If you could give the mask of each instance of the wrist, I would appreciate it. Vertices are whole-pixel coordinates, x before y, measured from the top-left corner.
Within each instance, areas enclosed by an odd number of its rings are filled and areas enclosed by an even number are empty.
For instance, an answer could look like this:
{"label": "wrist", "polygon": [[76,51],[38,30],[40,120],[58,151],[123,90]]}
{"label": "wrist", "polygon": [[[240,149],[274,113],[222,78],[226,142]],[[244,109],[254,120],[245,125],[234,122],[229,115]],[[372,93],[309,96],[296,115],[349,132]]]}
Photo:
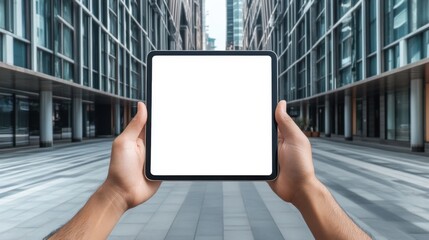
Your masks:
{"label": "wrist", "polygon": [[95,193],[96,197],[100,198],[100,199],[108,201],[111,204],[114,211],[121,215],[128,210],[128,205],[123,193],[116,187],[106,180]]}
{"label": "wrist", "polygon": [[315,177],[314,178],[308,181],[304,184],[302,186],[296,193],[291,201],[291,202],[296,208],[300,209],[308,205],[309,201],[310,203],[312,199],[322,199],[326,197],[326,194],[330,194],[329,193],[324,185]]}

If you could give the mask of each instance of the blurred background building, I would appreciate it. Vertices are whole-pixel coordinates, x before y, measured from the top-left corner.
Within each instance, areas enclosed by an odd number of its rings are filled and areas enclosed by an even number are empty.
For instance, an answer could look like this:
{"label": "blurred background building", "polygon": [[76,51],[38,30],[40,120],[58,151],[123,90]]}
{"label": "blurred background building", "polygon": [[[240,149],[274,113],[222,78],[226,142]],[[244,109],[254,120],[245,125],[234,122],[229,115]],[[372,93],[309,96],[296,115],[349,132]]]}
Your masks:
{"label": "blurred background building", "polygon": [[34,144],[38,143],[43,147],[52,146],[53,142],[63,139],[77,141],[98,136],[119,134],[134,113],[136,100],[145,100],[146,56],[149,51],[159,49],[203,49],[202,14],[203,0],[151,0],[147,1],[127,0],[0,0],[0,148]]}
{"label": "blurred background building", "polygon": [[215,50],[216,50],[216,45],[215,43],[216,39],[214,38],[212,38],[207,35],[206,42],[206,50],[210,51]]}
{"label": "blurred background building", "polygon": [[226,0],[226,14],[227,18],[226,25],[227,23],[226,32],[226,50],[243,50],[243,0]]}
{"label": "blurred background building", "polygon": [[288,100],[288,111],[293,117],[302,119],[307,127],[321,132],[328,136],[340,136],[348,140],[356,139],[408,146],[414,151],[428,151],[429,129],[429,0],[388,0],[384,1],[370,0],[313,0],[284,1],[276,0],[244,0],[244,49],[267,49],[275,51],[278,55],[280,98]]}

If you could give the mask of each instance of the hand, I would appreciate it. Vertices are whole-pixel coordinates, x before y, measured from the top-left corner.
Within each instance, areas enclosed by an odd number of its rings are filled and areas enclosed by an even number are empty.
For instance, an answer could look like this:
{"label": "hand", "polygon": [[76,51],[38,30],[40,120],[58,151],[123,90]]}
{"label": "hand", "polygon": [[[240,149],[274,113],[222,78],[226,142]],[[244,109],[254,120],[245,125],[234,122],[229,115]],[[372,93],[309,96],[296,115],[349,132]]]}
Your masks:
{"label": "hand", "polygon": [[134,207],[146,201],[155,194],[161,183],[160,181],[150,181],[144,176],[145,154],[145,133],[144,129],[147,118],[147,113],[146,106],[140,102],[138,104],[138,112],[123,132],[123,133],[114,140],[112,148],[111,159],[108,176],[103,186],[109,189],[122,197],[127,209]]}
{"label": "hand", "polygon": [[307,186],[318,182],[315,176],[311,150],[311,145],[307,137],[302,132],[292,119],[286,112],[286,102],[283,100],[278,103],[275,113],[275,118],[278,125],[278,151],[279,173],[278,177],[275,181],[268,182],[273,191],[281,198],[286,201],[293,203],[298,200],[294,197]]}

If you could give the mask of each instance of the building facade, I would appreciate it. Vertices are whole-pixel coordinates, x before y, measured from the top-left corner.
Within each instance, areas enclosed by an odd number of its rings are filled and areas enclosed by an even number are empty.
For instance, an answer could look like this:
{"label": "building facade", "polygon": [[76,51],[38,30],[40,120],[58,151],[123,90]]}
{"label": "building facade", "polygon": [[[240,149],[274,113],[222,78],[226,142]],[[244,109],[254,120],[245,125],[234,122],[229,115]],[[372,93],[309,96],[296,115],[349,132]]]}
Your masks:
{"label": "building facade", "polygon": [[348,140],[356,139],[408,146],[414,151],[428,151],[429,129],[429,0],[388,0],[384,1],[370,0],[299,0],[291,1],[269,0],[247,0],[245,4],[244,41],[244,49],[269,49],[275,51],[278,56],[280,98],[288,100],[288,111],[294,118],[302,118],[308,127],[312,127],[328,136],[340,136]]}
{"label": "building facade", "polygon": [[98,136],[119,134],[134,114],[136,101],[145,100],[146,66],[146,56],[149,51],[160,49],[202,49],[202,0],[151,0],[147,1],[123,0],[0,0],[0,148],[41,143],[42,148],[52,146],[53,142],[61,139],[77,141]]}
{"label": "building facade", "polygon": [[226,12],[227,19],[226,24],[227,24],[226,31],[226,50],[243,50],[243,0],[226,0],[227,7]]}
{"label": "building facade", "polygon": [[205,50],[210,51],[216,50],[216,43],[215,45],[216,40],[215,38],[211,38],[208,34],[206,37],[206,46]]}

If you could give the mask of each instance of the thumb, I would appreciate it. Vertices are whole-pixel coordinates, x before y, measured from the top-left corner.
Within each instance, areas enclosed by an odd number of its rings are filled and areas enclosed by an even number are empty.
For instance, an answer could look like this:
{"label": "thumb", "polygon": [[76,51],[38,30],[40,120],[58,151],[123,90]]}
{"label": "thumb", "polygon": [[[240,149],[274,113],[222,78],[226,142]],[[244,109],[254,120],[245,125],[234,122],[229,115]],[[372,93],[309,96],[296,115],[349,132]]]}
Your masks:
{"label": "thumb", "polygon": [[278,103],[275,113],[275,118],[278,125],[279,130],[285,141],[290,143],[294,143],[296,144],[298,140],[302,139],[303,135],[305,137],[302,132],[299,128],[295,123],[291,117],[287,114],[286,109],[286,101],[283,100]]}
{"label": "thumb", "polygon": [[142,102],[138,102],[138,110],[136,114],[121,135],[125,138],[132,140],[136,140],[139,136],[143,129],[146,123],[147,119],[147,111],[146,107]]}

